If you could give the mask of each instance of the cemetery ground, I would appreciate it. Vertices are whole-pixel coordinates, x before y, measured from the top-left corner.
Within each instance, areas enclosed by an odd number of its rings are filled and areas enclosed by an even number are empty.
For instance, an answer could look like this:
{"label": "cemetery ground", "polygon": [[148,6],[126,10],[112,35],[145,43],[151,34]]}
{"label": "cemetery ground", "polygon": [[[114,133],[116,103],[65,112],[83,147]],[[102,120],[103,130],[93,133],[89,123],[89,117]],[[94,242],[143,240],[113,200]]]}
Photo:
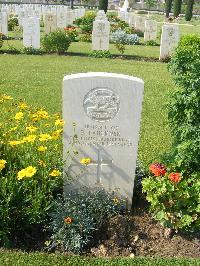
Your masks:
{"label": "cemetery ground", "polygon": [[[50,113],[62,113],[62,80],[65,75],[74,73],[101,72],[121,73],[140,78],[144,80],[145,86],[140,133],[138,159],[144,171],[148,171],[150,163],[162,160],[162,155],[172,149],[172,139],[167,117],[167,105],[170,93],[174,91],[175,87],[167,68],[167,64],[158,61],[159,53],[159,46],[147,46],[143,44],[143,38],[141,38],[142,44],[127,46],[123,56],[117,51],[114,45],[110,44],[110,52],[116,57],[112,59],[88,57],[91,51],[91,43],[73,42],[65,55],[59,56],[55,54],[34,55],[14,54],[9,54],[13,48],[22,49],[22,40],[5,40],[3,46],[0,50],[0,92],[10,96],[17,100],[23,100],[29,105],[44,107]],[[119,215],[105,222],[105,227],[95,235],[92,247],[87,250],[83,256],[74,256],[70,253],[60,254],[59,252],[53,253],[43,253],[46,249],[45,243],[48,238],[48,234],[42,233],[40,227],[33,228],[31,232],[20,237],[13,239],[13,245],[12,250],[0,249],[0,265],[129,265],[200,265],[200,233],[168,231],[152,218],[149,212],[149,207],[141,190],[141,186],[136,185],[134,192],[134,207],[130,214]],[[190,33],[200,33],[195,20],[194,26],[186,25],[180,25],[181,36]],[[9,36],[21,37],[21,32],[10,32]],[[59,149],[62,150],[62,144],[60,143]],[[161,28],[161,24],[157,27]]]}
{"label": "cemetery ground", "polygon": [[[37,106],[43,106],[50,112],[61,112],[62,85],[61,82],[65,74],[95,71],[99,72],[103,71],[106,72],[121,73],[142,78],[145,83],[145,91],[142,115],[141,134],[139,146],[139,153],[138,158],[146,170],[151,162],[159,160],[161,154],[169,150],[171,146],[171,142],[170,131],[167,123],[166,104],[168,100],[168,94],[173,90],[174,85],[168,72],[166,63],[156,62],[146,62],[133,60],[111,59],[99,59],[86,57],[47,55],[43,56],[23,55],[15,55],[1,54],[0,57],[1,64],[0,69],[0,90],[16,99],[25,99],[27,103]],[[148,206],[144,201],[142,196],[138,201],[137,195],[140,198],[139,193],[136,193],[135,204],[135,208],[132,216],[119,216],[109,222],[106,234],[106,238],[102,240],[100,245],[97,244],[88,254],[90,258],[56,255],[48,255],[41,253],[33,253],[12,252],[1,250],[0,255],[0,265],[2,259],[3,265],[12,265],[13,261],[19,261],[18,265],[24,265],[29,261],[29,265],[37,265],[37,261],[45,261],[46,265],[102,265],[108,264],[113,265],[144,265],[198,265],[199,260],[183,259],[180,257],[190,257],[196,258],[200,256],[199,245],[199,234],[175,234],[167,238],[165,236],[165,231],[161,225],[153,220],[148,212]],[[37,233],[27,237],[25,244],[21,245],[22,250],[42,250],[44,243]],[[91,256],[107,256],[112,257],[129,256],[131,247],[136,256],[171,257],[177,256],[181,259],[148,259],[137,257],[133,259],[128,259],[116,258],[112,260],[95,259]]]}

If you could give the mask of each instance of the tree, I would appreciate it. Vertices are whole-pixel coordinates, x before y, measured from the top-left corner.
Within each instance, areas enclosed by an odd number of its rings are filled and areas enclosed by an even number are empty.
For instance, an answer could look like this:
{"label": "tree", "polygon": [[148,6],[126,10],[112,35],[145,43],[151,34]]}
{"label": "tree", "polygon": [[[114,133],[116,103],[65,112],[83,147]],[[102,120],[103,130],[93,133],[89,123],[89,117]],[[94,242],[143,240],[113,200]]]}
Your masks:
{"label": "tree", "polygon": [[194,0],[187,0],[187,4],[186,8],[185,19],[186,21],[190,21],[192,17],[193,6],[194,4]]}
{"label": "tree", "polygon": [[153,7],[156,5],[157,1],[155,0],[146,0],[146,4],[148,8],[148,10],[150,10],[152,6]]}
{"label": "tree", "polygon": [[108,0],[99,0],[99,10],[104,10],[105,14],[107,12],[108,6]]}
{"label": "tree", "polygon": [[171,13],[172,1],[173,0],[166,0],[165,5],[165,10],[166,16],[168,19],[169,16],[170,11]]}
{"label": "tree", "polygon": [[174,16],[175,18],[178,17],[181,12],[181,10],[182,0],[174,0]]}

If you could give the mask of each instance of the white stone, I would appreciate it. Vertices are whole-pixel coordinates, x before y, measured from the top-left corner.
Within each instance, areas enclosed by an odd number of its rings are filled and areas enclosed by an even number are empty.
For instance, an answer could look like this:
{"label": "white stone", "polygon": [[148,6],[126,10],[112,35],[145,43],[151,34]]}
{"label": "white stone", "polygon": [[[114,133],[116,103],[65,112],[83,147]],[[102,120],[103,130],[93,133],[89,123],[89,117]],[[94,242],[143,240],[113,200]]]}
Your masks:
{"label": "white stone", "polygon": [[66,27],[66,14],[63,12],[57,12],[57,27],[63,29]]}
{"label": "white stone", "polygon": [[74,19],[74,14],[73,10],[67,9],[66,16],[66,24],[67,26],[72,25],[73,25],[73,22],[75,18]]}
{"label": "white stone", "polygon": [[57,30],[57,19],[55,14],[51,13],[46,13],[44,17],[44,30],[45,34],[49,34],[49,33]]}
{"label": "white stone", "polygon": [[109,41],[110,27],[110,23],[107,18],[104,12],[105,11],[100,10],[97,15],[94,22],[93,22],[92,41],[92,50],[105,50],[103,51],[109,50]]}
{"label": "white stone", "polygon": [[145,25],[146,17],[139,16],[135,16],[135,29],[139,30],[143,32],[145,31]]}
{"label": "white stone", "polygon": [[4,34],[6,37],[8,34],[8,17],[6,12],[0,12],[0,32]]}
{"label": "white stone", "polygon": [[129,22],[128,22],[130,27],[135,27],[135,15],[132,13],[130,13],[129,18]]}
{"label": "white stone", "polygon": [[29,17],[31,18],[24,18],[23,21],[23,43],[24,47],[32,47],[36,49],[39,49],[40,47],[40,20],[37,18],[33,18]]}
{"label": "white stone", "polygon": [[158,59],[162,60],[170,56],[170,55],[177,46],[179,41],[179,26],[176,24],[164,24],[162,28],[161,42],[160,49],[160,58]]}
{"label": "white stone", "polygon": [[[100,186],[109,191],[115,190],[131,204],[133,191],[137,155],[142,104],[144,84],[141,79],[120,74],[106,73],[95,73],[83,73],[64,76],[63,87],[63,119],[67,122],[64,128],[64,160],[71,143],[74,130],[73,123],[76,123],[75,132],[78,137],[77,144],[73,146],[73,150],[78,150],[78,156],[74,158],[72,163],[68,170],[71,176],[76,179],[70,185],[66,185],[65,191],[83,186],[96,187]],[[84,167],[79,163],[82,157],[91,158],[91,162],[88,166]]]}
{"label": "white stone", "polygon": [[157,22],[153,20],[146,20],[145,23],[144,41],[156,40],[157,38]]}

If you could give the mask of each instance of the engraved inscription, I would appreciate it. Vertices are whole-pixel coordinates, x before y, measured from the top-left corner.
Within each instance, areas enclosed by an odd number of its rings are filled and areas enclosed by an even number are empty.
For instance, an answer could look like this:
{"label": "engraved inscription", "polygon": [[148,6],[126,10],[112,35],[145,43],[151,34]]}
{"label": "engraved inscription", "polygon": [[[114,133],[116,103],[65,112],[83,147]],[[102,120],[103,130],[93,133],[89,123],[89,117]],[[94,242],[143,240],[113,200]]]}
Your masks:
{"label": "engraved inscription", "polygon": [[105,122],[110,120],[114,118],[118,112],[120,107],[120,100],[118,95],[117,95],[111,90],[107,88],[98,87],[89,91],[84,98],[83,105],[86,115],[93,120],[100,122]]}

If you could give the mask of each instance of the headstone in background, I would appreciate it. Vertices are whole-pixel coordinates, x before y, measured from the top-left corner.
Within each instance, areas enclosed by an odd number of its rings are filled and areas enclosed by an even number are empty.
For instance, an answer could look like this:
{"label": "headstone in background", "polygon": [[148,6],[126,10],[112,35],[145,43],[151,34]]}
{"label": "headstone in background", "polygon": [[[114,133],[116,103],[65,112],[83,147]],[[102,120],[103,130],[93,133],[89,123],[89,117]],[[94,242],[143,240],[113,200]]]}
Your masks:
{"label": "headstone in background", "polygon": [[[78,137],[77,142],[72,149],[78,150],[78,157],[75,157],[69,169],[70,176],[76,179],[69,185],[65,187],[65,191],[83,186],[96,187],[103,187],[109,191],[115,190],[131,204],[133,191],[136,164],[140,124],[144,84],[141,79],[120,74],[106,73],[100,73],[84,73],[65,76],[63,84],[63,112],[64,120],[67,121],[64,131],[64,159],[71,142],[74,131],[73,123],[76,123],[75,132]],[[91,162],[84,169],[79,160],[83,158],[91,158]]]}
{"label": "headstone in background", "polygon": [[157,22],[153,20],[146,20],[145,23],[144,41],[148,41],[152,40],[156,41],[157,37]]}
{"label": "headstone in background", "polygon": [[129,18],[129,22],[128,22],[130,27],[135,27],[135,14],[131,13],[130,13]]}
{"label": "headstone in background", "polygon": [[92,41],[92,50],[103,50],[105,51],[109,50],[109,41],[110,27],[110,23],[107,18],[104,12],[105,11],[100,10],[97,14],[97,15],[94,22],[93,22]]}
{"label": "headstone in background", "polygon": [[160,49],[160,60],[163,60],[169,57],[173,50],[178,46],[179,38],[179,26],[176,24],[164,24],[162,28],[161,42]]}
{"label": "headstone in background", "polygon": [[65,13],[61,11],[62,12],[57,12],[57,28],[64,29],[66,26],[66,13]]}
{"label": "headstone in background", "polygon": [[34,18],[28,17],[30,18],[24,18],[23,21],[23,43],[24,47],[31,47],[37,49],[41,48],[40,47],[40,21],[38,18]]}
{"label": "headstone in background", "polygon": [[57,30],[57,19],[55,14],[51,13],[46,13],[44,17],[44,30],[45,34],[49,34],[49,33]]}
{"label": "headstone in background", "polygon": [[74,19],[75,19],[73,10],[72,10],[68,8],[66,11],[66,26],[73,25],[73,23]]}
{"label": "headstone in background", "polygon": [[0,32],[4,34],[6,36],[8,36],[8,16],[6,12],[0,12]]}
{"label": "headstone in background", "polygon": [[135,29],[139,30],[143,32],[145,31],[145,25],[146,17],[138,16],[136,14],[135,19]]}

